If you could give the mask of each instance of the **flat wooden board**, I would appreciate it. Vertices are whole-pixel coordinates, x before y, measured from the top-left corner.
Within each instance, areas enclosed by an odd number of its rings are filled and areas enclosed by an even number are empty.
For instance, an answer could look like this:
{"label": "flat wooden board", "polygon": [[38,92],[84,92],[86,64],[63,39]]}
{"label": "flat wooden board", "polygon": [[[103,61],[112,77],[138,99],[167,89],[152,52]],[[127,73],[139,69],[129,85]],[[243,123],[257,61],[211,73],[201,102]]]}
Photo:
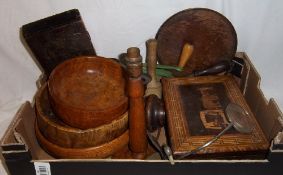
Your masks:
{"label": "flat wooden board", "polygon": [[73,9],[68,11],[58,14],[30,23],[23,25],[21,30],[23,39],[28,48],[34,56],[35,61],[42,70],[48,76],[55,67],[62,62],[66,60],[70,59],[74,57],[88,55],[86,56],[91,56],[97,55],[92,44],[90,36],[88,32],[85,27],[84,23],[78,10],[77,9]]}
{"label": "flat wooden board", "polygon": [[252,133],[248,134],[243,134],[232,128],[218,140],[203,150],[198,152],[197,155],[222,154],[228,154],[234,156],[243,152],[251,152],[255,153],[260,152],[264,152],[268,150],[269,145],[261,129],[240,91],[232,76],[221,75],[223,76],[212,76],[188,78],[180,78],[162,79],[163,91],[169,130],[170,141],[174,155],[180,155],[187,151],[190,151],[202,145],[219,133],[228,125],[228,120],[225,111],[227,105],[232,102],[238,104],[247,111],[254,126]]}

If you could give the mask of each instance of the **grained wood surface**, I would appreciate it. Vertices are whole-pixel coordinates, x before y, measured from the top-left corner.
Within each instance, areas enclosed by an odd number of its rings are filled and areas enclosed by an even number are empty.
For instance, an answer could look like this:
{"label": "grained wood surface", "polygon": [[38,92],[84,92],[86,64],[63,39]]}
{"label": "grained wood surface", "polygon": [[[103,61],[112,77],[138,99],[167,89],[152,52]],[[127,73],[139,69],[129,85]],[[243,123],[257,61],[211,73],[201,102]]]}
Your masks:
{"label": "grained wood surface", "polygon": [[237,36],[235,30],[229,20],[219,13],[210,9],[198,8],[183,10],[172,16],[163,23],[156,36],[158,42],[157,51],[159,63],[167,65],[178,65],[182,49],[185,43],[191,44],[194,48],[194,50],[189,61],[185,66],[185,73],[191,73],[195,70],[201,70],[213,65],[222,60],[231,60],[235,54],[237,47]]}
{"label": "grained wood surface", "polygon": [[44,137],[51,142],[55,144],[63,147],[78,148],[97,146],[108,142],[123,134],[128,128],[128,114],[127,112],[123,114],[118,118],[112,121],[111,123],[99,126],[99,127],[82,130],[77,128],[71,127],[60,120],[54,113],[50,105],[48,94],[47,84],[44,84],[38,91],[36,95],[36,102],[35,100],[36,110],[37,122],[39,129]]}
{"label": "grained wood surface", "polygon": [[95,56],[96,53],[92,44],[90,36],[85,27],[84,23],[78,10],[74,9],[68,11],[33,22],[22,26],[22,33],[24,41],[28,45],[29,49],[35,57],[36,63],[38,62],[45,73],[47,77],[56,66],[64,61],[78,56],[89,55]]}
{"label": "grained wood surface", "polygon": [[159,80],[156,75],[157,57],[157,50],[156,52],[157,46],[157,41],[154,39],[149,39],[146,43],[147,51],[147,55],[146,59],[147,65],[147,70],[148,74],[151,78],[151,80],[147,85],[146,91],[145,92],[145,96],[147,96],[153,94],[157,95],[160,99],[162,95],[162,89],[161,84]]}
{"label": "grained wood surface", "polygon": [[166,108],[166,112],[168,121],[170,140],[173,152],[176,155],[189,151],[201,146],[224,129],[229,124],[224,112],[227,105],[231,102],[238,104],[247,111],[254,126],[252,133],[248,134],[241,134],[234,129],[230,130],[218,140],[206,148],[198,152],[197,155],[229,154],[231,157],[236,156],[244,152],[260,156],[264,156],[264,153],[269,149],[269,144],[264,135],[259,125],[239,89],[233,77],[229,76],[203,76],[205,77],[185,78],[181,78],[163,79],[162,84],[164,88],[164,100]]}
{"label": "grained wood surface", "polygon": [[35,133],[38,141],[42,148],[51,155],[55,157],[55,158],[72,159],[77,159],[98,158],[106,158],[112,155],[121,150],[128,144],[129,138],[128,131],[125,132],[120,136],[113,140],[109,142],[95,147],[81,148],[67,148],[59,146],[47,140],[41,133],[36,122],[35,127]]}
{"label": "grained wood surface", "polygon": [[128,99],[125,92],[125,81],[122,67],[116,62],[110,59],[99,57],[78,57],[65,61],[54,69],[51,74],[48,83],[51,104],[57,116],[61,118],[68,125],[82,129],[86,129],[96,127],[105,124],[107,124],[121,116],[128,109]]}
{"label": "grained wood surface", "polygon": [[129,147],[133,154],[133,157],[139,159],[144,159],[146,156],[147,148],[148,146],[146,134],[145,112],[144,105],[144,87],[143,83],[141,79],[142,65],[142,61],[139,50],[138,48],[132,47],[127,50],[127,68],[129,76],[128,83],[127,88],[128,86],[129,104],[129,136],[130,138],[129,143]]}

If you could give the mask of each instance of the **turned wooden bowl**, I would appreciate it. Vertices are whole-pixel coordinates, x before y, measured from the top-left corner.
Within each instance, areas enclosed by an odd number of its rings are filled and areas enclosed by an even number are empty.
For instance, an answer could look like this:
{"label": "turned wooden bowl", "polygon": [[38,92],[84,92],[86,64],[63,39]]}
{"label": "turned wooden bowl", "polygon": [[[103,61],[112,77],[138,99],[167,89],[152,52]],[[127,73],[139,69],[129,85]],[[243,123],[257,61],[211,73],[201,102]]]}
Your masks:
{"label": "turned wooden bowl", "polygon": [[44,137],[39,129],[37,125],[37,122],[35,122],[35,134],[39,143],[43,149],[47,152],[52,156],[56,158],[69,159],[80,159],[95,158],[99,159],[100,158],[106,158],[111,156],[126,147],[129,141],[129,135],[128,130],[125,132],[120,136],[116,138],[111,141],[104,144],[92,147],[82,148],[68,148],[62,147],[51,142]]}
{"label": "turned wooden bowl", "polygon": [[120,64],[110,59],[94,56],[92,57],[79,57],[68,60],[58,65],[52,72],[48,81],[48,86],[52,108],[57,116],[61,118],[64,122],[73,127],[84,129],[92,128],[111,123],[114,120],[120,117],[128,109],[128,99],[125,93],[125,81],[123,69]]}
{"label": "turned wooden bowl", "polygon": [[116,119],[111,122],[112,123],[102,125],[97,127],[83,130],[71,127],[67,125],[58,118],[53,112],[50,105],[48,93],[47,84],[44,84],[38,91],[35,98],[36,112],[37,121],[38,127],[44,137],[51,142],[55,144],[63,147],[76,148],[81,148],[95,146],[103,144],[108,142],[123,134],[128,128],[128,113],[126,112]]}

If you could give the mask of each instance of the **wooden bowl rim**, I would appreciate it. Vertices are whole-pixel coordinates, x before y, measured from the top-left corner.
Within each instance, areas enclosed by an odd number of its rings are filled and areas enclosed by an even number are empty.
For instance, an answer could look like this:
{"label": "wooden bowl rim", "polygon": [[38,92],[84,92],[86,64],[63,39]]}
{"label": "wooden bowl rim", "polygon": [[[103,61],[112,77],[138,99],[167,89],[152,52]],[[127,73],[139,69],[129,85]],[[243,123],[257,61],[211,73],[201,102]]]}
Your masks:
{"label": "wooden bowl rim", "polygon": [[[79,60],[90,60],[86,62],[94,62],[89,59],[93,59],[100,60],[113,64],[114,64],[121,67],[121,70],[123,70],[122,66],[118,63],[109,58],[107,58],[99,56],[79,56],[65,61],[56,66],[50,74],[48,82],[47,81],[48,86],[48,90],[50,95],[53,100],[67,107],[73,108],[78,110],[82,110],[92,112],[104,112],[109,111],[109,107],[108,107],[104,109],[92,109],[79,107],[68,103],[60,98],[54,98],[54,96],[56,96],[52,90],[51,89],[52,85],[50,85],[50,81],[49,80],[52,79],[62,66],[71,62]],[[118,102],[111,106],[111,110],[112,109],[118,108],[128,102],[128,99],[125,92],[125,95],[120,99],[115,101],[117,101]],[[91,107],[93,107],[92,105]]]}
{"label": "wooden bowl rim", "polygon": [[41,116],[44,116],[44,120],[49,123],[49,122],[54,124],[58,129],[59,127],[61,131],[62,130],[75,133],[83,133],[92,132],[96,130],[99,130],[107,125],[108,126],[113,125],[114,122],[119,122],[117,121],[123,120],[123,119],[128,117],[128,111],[127,111],[120,116],[119,118],[115,119],[110,123],[108,123],[104,125],[99,126],[95,128],[81,129],[72,127],[68,125],[65,127],[59,125],[51,121],[46,119],[47,118],[42,110],[40,103],[40,98],[42,95],[44,91],[45,88],[46,90],[47,83],[44,83],[41,88],[37,92],[35,101],[36,107],[37,112],[39,112]]}
{"label": "wooden bowl rim", "polygon": [[[83,158],[105,158],[110,156],[116,152],[116,151],[120,150],[129,143],[129,132],[128,130],[122,134],[122,135],[107,143],[98,146],[85,148],[68,148],[62,147],[50,142],[43,136],[38,127],[37,122],[36,120],[35,122],[35,134],[39,143],[43,148],[44,149],[53,156],[61,158],[72,158],[76,159]],[[96,156],[99,155],[101,156]]]}

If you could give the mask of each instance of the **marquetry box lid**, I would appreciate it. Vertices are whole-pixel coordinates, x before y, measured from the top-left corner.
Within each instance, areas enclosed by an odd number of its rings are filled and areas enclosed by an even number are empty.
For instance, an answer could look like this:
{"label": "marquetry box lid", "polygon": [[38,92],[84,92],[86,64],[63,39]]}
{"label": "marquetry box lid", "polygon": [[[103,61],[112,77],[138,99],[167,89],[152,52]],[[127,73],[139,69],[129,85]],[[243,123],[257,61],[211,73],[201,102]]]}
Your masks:
{"label": "marquetry box lid", "polygon": [[228,104],[232,102],[238,104],[248,112],[251,120],[254,125],[253,131],[248,134],[243,134],[232,128],[225,133],[222,137],[212,144],[189,158],[211,157],[216,158],[233,158],[238,157],[242,158],[253,157],[257,158],[263,156],[270,146],[260,127],[244,98],[233,77],[228,75],[221,75],[219,76],[209,76],[185,78],[168,78],[162,79],[164,100],[166,109],[166,114],[168,122],[168,129],[172,151],[175,156],[180,155],[187,151],[190,151],[204,144],[224,129],[228,124],[228,120],[225,113],[225,109]]}

